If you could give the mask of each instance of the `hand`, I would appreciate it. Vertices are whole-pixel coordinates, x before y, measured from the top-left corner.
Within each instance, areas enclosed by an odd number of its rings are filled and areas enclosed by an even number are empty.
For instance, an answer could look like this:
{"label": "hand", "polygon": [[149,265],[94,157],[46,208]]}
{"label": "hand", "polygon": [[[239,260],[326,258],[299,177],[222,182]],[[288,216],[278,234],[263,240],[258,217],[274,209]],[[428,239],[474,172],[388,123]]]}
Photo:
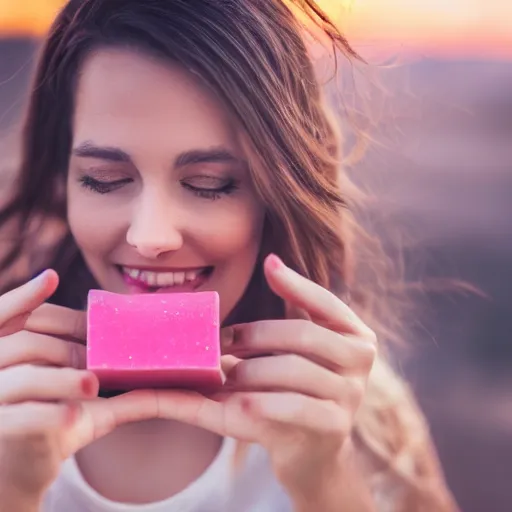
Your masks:
{"label": "hand", "polygon": [[136,391],[111,400],[120,409],[135,407],[148,417],[156,416],[187,422],[223,435],[263,445],[269,452],[275,473],[291,494],[303,492],[323,479],[338,474],[343,460],[343,448],[350,437],[356,412],[364,397],[367,380],[376,354],[376,338],[374,333],[336,296],[288,268],[274,255],[265,261],[265,274],[271,289],[288,304],[288,310],[301,317],[231,326],[223,331],[227,355],[223,357],[227,375],[226,389],[214,396],[204,397],[197,393],[180,391]]}
{"label": "hand", "polygon": [[58,277],[54,271],[47,271],[32,281],[0,297],[0,493],[3,505],[9,503],[9,510],[36,510],[45,490],[58,475],[61,462],[87,444],[111,431],[119,424],[139,419],[137,411],[125,409],[122,416],[110,408],[107,400],[97,399],[98,383],[96,376],[85,370],[86,349],[84,345],[86,325],[85,313],[43,303],[57,289]]}

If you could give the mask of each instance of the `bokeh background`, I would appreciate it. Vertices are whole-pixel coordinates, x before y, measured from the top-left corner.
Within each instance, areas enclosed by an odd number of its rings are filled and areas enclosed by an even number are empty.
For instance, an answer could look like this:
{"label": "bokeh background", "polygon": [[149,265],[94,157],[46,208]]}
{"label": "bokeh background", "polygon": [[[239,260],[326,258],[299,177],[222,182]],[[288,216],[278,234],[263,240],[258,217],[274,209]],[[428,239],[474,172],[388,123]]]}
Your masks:
{"label": "bokeh background", "polygon": [[[355,47],[372,64],[360,80],[349,67],[342,68],[340,80],[347,95],[356,95],[371,114],[375,139],[354,169],[357,179],[370,184],[381,199],[378,209],[416,243],[407,252],[408,272],[411,277],[451,276],[473,282],[491,297],[485,300],[472,296],[436,295],[423,302],[422,320],[415,320],[408,355],[397,354],[399,366],[412,384],[429,419],[448,480],[464,512],[512,512],[512,404],[512,206],[512,3],[507,0],[322,0],[321,5],[342,24]],[[0,191],[5,191],[11,175],[10,158],[15,152],[19,120],[39,40],[49,26],[62,0],[0,0],[0,153],[4,165],[0,174]]]}

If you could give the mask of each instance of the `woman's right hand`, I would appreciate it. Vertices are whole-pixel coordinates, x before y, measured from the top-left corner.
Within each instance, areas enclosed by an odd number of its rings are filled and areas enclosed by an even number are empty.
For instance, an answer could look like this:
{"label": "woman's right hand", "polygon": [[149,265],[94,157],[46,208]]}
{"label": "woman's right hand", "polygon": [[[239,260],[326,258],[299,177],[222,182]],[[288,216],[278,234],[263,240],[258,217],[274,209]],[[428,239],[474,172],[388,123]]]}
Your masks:
{"label": "woman's right hand", "polygon": [[134,420],[128,412],[123,416],[113,411],[106,400],[97,398],[99,385],[96,376],[85,369],[86,350],[85,345],[86,326],[85,313],[43,303],[56,291],[59,276],[53,271],[46,271],[38,277],[0,297],[0,483],[1,509],[8,502],[12,510],[36,510],[46,490],[59,474],[61,463],[79,449],[116,428],[119,424]]}

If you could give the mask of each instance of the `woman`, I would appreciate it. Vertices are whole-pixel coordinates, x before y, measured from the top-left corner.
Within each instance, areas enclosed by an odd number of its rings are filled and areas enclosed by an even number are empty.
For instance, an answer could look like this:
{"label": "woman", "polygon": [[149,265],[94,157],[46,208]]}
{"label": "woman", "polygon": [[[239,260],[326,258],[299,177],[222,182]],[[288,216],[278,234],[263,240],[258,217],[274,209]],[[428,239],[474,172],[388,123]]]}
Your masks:
{"label": "woman", "polygon": [[[281,511],[450,511],[456,508],[446,488],[423,419],[406,388],[377,353],[375,332],[387,340],[396,326],[397,313],[379,270],[386,267],[385,256],[377,254],[369,265],[369,250],[378,248],[352,218],[357,191],[340,171],[340,140],[323,102],[296,16],[282,0],[235,1],[135,0],[70,0],[59,15],[42,49],[26,120],[20,179],[16,195],[2,213],[1,223],[12,221],[21,235],[4,261],[3,272],[22,254],[30,254],[31,269],[54,268],[0,298],[0,489],[4,510],[29,511]],[[98,379],[84,369],[84,310],[87,292],[92,286],[120,293],[216,290],[220,294],[226,387],[210,396],[173,390],[131,392],[105,399],[98,398]],[[344,55],[355,55],[343,37],[312,1],[296,3]],[[48,248],[36,244],[47,222],[61,221],[63,236]],[[350,296],[352,310],[342,301]]]}

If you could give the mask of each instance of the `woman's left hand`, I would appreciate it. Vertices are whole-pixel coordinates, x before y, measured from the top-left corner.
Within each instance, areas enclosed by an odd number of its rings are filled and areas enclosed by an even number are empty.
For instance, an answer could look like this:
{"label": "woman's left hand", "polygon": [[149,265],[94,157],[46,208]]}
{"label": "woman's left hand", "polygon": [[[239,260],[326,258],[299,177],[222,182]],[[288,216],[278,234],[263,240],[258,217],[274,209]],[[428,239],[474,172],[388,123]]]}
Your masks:
{"label": "woman's left hand", "polygon": [[[197,393],[180,391],[156,391],[159,417],[183,421],[242,441],[259,443],[267,449],[277,476],[290,493],[307,492],[307,488],[336,474],[345,445],[349,444],[355,415],[364,398],[368,377],[377,352],[376,336],[347,305],[330,292],[288,268],[276,256],[270,255],[265,262],[265,274],[271,289],[286,302],[290,311],[299,312],[299,318],[264,321],[232,326],[222,330],[227,378],[223,392],[208,398]],[[147,391],[135,391],[111,400],[121,406],[125,399],[127,406],[134,407],[133,394],[140,394],[141,412],[148,408]],[[152,411],[146,410],[147,417]]]}

